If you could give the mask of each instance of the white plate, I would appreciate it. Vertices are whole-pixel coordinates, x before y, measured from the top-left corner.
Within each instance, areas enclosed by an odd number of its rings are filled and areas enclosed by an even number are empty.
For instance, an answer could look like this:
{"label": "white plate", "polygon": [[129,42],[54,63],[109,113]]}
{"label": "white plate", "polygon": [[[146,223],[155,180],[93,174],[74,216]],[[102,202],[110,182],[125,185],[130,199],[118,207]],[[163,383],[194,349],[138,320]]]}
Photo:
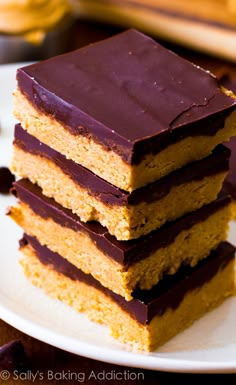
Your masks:
{"label": "white plate", "polygon": [[[21,230],[5,215],[6,207],[15,200],[11,197],[0,196],[0,255],[1,259],[0,278],[0,315],[2,319],[18,329],[38,339],[65,350],[81,355],[108,362],[127,366],[159,370],[182,372],[236,372],[236,298],[229,299],[221,306],[198,321],[191,327],[171,340],[156,352],[144,354],[131,352],[124,346],[110,337],[105,327],[89,322],[85,316],[77,313],[65,305],[49,298],[40,290],[34,287],[26,280],[18,263],[18,240],[21,236]],[[0,138],[0,165],[8,165],[10,156],[14,121],[11,114],[11,94],[15,84],[15,77],[16,65],[0,66],[0,119],[2,126],[2,132]],[[236,230],[236,226],[232,223],[230,237],[232,243]]]}

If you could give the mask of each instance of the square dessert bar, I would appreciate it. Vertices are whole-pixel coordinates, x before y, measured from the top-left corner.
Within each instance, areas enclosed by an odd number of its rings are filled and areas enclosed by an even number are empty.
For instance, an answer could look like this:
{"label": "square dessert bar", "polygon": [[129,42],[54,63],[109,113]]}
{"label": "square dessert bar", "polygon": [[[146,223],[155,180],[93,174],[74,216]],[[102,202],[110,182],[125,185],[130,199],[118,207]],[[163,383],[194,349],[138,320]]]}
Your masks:
{"label": "square dessert bar", "polygon": [[97,221],[108,229],[109,233],[113,235],[119,240],[128,240],[138,238],[160,227],[164,224],[215,200],[220,190],[229,166],[230,150],[220,144],[208,157],[194,162],[180,169],[175,171],[159,180],[129,193],[114,186],[85,168],[69,159],[38,140],[17,124],[15,130],[14,148],[11,169],[16,175],[28,179],[42,188],[43,194],[56,200],[59,204],[77,214],[83,222]]}
{"label": "square dessert bar", "polygon": [[228,297],[234,294],[235,290],[234,281],[234,270],[235,248],[226,242],[219,245],[217,249],[213,251],[209,257],[202,260],[195,267],[183,266],[176,274],[166,277],[150,290],[137,290],[134,294],[134,298],[130,301],[126,301],[123,297],[104,287],[89,274],[84,273],[59,255],[39,243],[36,238],[25,235],[20,244],[23,255],[21,261],[25,274],[32,283],[41,288],[52,297],[62,301],[81,312],[85,312],[91,320],[102,323],[109,327],[112,336],[132,346],[132,348],[148,351],[153,350],[189,326],[200,317],[223,302]]}
{"label": "square dessert bar", "polygon": [[17,73],[17,89],[14,97],[15,115],[29,133],[73,161],[80,164],[105,180],[121,189],[129,192],[153,182],[191,162],[208,156],[217,145],[236,134],[236,100],[223,93],[215,77],[205,71],[164,48],[150,38],[134,30],[130,30],[105,40],[54,58],[21,68]]}

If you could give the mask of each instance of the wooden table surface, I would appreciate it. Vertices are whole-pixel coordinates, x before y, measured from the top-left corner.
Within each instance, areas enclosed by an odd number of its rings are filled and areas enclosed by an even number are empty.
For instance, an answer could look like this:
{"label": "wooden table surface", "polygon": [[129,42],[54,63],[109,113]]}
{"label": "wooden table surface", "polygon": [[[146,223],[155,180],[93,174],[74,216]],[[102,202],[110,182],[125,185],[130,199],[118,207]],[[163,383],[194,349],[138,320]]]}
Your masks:
{"label": "wooden table surface", "polygon": [[[6,381],[0,379],[0,384],[6,383],[11,384],[24,384],[28,383],[43,384],[51,384],[66,383],[75,384],[81,383],[92,384],[107,384],[109,383],[123,385],[131,384],[135,385],[140,384],[150,385],[155,384],[166,385],[179,384],[183,385],[188,384],[198,384],[202,381],[210,381],[221,380],[228,384],[233,384],[236,380],[236,374],[220,375],[213,374],[209,375],[197,374],[188,374],[166,373],[132,368],[122,367],[97,361],[68,353],[55,348],[38,341],[16,330],[2,321],[0,321],[0,346],[12,340],[20,339],[24,346],[27,354],[30,360],[31,372],[37,374],[35,381],[29,374],[20,378],[11,374],[10,378]],[[110,36],[120,31],[118,27],[100,24],[87,21],[78,21],[75,25],[68,50],[83,46],[87,44]],[[174,50],[178,53],[196,63],[218,75],[225,72],[236,76],[236,64],[228,62],[182,48],[183,47],[174,46],[162,41],[161,43]],[[92,371],[95,373],[103,372],[107,373],[113,370],[123,373],[123,380],[102,380],[92,378],[88,379]],[[63,371],[68,376],[72,373],[84,373],[84,377],[76,380],[68,379],[60,380]],[[136,380],[125,380],[125,372],[128,370],[135,374]],[[55,373],[53,378],[48,375],[48,373]]]}

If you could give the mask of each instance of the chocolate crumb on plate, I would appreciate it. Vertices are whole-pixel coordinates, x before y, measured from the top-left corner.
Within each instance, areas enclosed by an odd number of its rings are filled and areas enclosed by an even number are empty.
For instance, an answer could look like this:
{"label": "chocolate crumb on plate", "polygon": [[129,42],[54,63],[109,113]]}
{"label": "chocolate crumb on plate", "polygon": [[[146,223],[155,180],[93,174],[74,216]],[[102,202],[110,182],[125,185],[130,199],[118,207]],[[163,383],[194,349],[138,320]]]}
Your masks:
{"label": "chocolate crumb on plate", "polygon": [[15,181],[15,177],[14,176],[9,169],[10,168],[4,167],[0,167],[0,193],[4,194],[8,194],[11,187],[12,187],[12,183]]}
{"label": "chocolate crumb on plate", "polygon": [[25,353],[24,347],[21,341],[19,340],[14,340],[0,347],[0,369],[2,369],[10,371],[17,370],[22,371],[27,370],[28,367],[29,369],[29,363],[27,357]]}

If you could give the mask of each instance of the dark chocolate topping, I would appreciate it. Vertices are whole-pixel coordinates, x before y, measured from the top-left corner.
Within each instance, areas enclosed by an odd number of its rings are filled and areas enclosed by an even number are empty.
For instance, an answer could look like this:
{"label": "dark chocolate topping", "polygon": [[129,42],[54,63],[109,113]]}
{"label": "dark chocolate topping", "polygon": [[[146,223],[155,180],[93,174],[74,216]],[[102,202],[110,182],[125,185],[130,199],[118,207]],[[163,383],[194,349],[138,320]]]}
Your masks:
{"label": "dark chocolate topping", "polygon": [[29,362],[27,357],[26,356],[24,348],[22,342],[19,340],[14,340],[0,347],[0,370],[6,370],[10,372],[14,371],[15,370],[20,371],[24,371],[29,368]]}
{"label": "dark chocolate topping", "polygon": [[12,187],[12,183],[15,181],[15,177],[14,176],[9,169],[10,168],[4,167],[0,167],[0,193],[4,194],[8,194],[11,187]]}
{"label": "dark chocolate topping", "polygon": [[120,154],[127,163],[139,163],[147,153],[156,153],[167,146],[188,136],[205,135],[213,135],[224,126],[224,119],[235,109],[236,102],[221,92],[216,78],[207,72],[166,49],[147,36],[135,30],[129,30],[116,36],[63,55],[19,69],[17,73],[18,86],[32,104],[38,109],[62,122],[72,133],[85,135],[93,138],[108,149]]}
{"label": "dark chocolate topping", "polygon": [[211,155],[201,160],[192,163],[184,167],[153,183],[149,184],[130,193],[122,190],[112,185],[85,168],[68,159],[63,155],[52,149],[29,134],[18,124],[15,127],[15,137],[14,144],[26,151],[50,159],[78,184],[87,190],[92,195],[106,204],[115,205],[135,205],[141,202],[152,202],[161,199],[168,194],[173,187],[196,180],[200,180],[207,176],[214,175],[220,172],[228,170],[228,160],[231,152],[220,144]]}
{"label": "dark chocolate topping", "polygon": [[34,212],[44,218],[52,218],[55,222],[64,227],[68,227],[75,231],[81,231],[86,233],[94,242],[98,248],[111,258],[123,265],[127,267],[147,257],[155,251],[172,243],[181,231],[189,229],[198,223],[205,220],[216,212],[230,203],[230,197],[224,197],[213,202],[173,222],[166,224],[159,229],[154,231],[148,235],[132,241],[117,241],[115,237],[110,235],[106,229],[96,222],[84,223],[80,221],[78,216],[74,214],[69,210],[62,207],[52,199],[44,196],[41,189],[26,179],[23,179],[14,183],[14,187],[17,197],[23,202],[29,205]]}
{"label": "dark chocolate topping", "polygon": [[180,304],[186,293],[199,287],[210,280],[217,272],[225,267],[235,257],[235,248],[227,242],[221,243],[217,249],[211,253],[211,255],[198,263],[198,265],[192,268],[188,266],[182,266],[175,275],[167,276],[163,279],[155,286],[150,290],[136,290],[133,294],[134,300],[127,301],[119,295],[104,287],[90,275],[84,273],[59,255],[53,252],[46,247],[42,245],[34,238],[25,234],[20,244],[23,246],[29,243],[35,251],[39,259],[43,264],[52,266],[57,271],[73,280],[82,281],[102,291],[109,296],[121,306],[124,310],[130,314],[141,323],[146,324],[150,323],[153,317],[157,315],[162,315],[168,308],[176,309]]}

